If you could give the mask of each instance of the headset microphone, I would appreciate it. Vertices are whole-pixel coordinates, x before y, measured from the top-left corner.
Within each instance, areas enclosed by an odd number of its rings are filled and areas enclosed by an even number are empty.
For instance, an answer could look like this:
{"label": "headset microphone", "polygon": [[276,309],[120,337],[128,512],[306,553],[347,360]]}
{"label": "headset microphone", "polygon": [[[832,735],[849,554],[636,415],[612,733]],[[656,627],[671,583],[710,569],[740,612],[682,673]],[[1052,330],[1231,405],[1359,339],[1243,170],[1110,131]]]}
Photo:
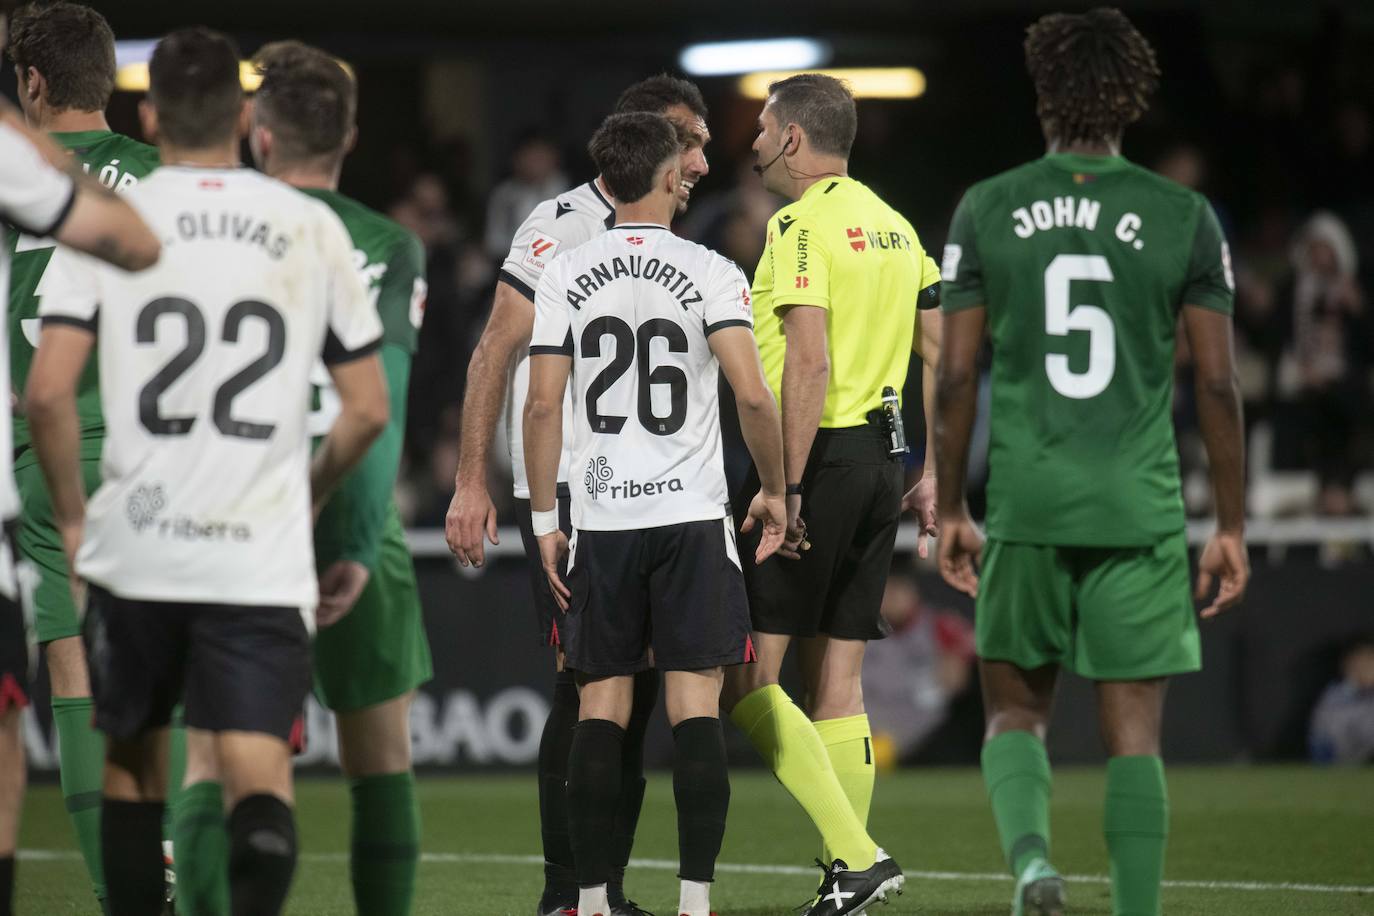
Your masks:
{"label": "headset microphone", "polygon": [[790,135],[784,143],[780,152],[771,159],[767,164],[762,166],[755,164],[752,168],[756,173],[761,176],[786,153],[788,144],[791,139]]}

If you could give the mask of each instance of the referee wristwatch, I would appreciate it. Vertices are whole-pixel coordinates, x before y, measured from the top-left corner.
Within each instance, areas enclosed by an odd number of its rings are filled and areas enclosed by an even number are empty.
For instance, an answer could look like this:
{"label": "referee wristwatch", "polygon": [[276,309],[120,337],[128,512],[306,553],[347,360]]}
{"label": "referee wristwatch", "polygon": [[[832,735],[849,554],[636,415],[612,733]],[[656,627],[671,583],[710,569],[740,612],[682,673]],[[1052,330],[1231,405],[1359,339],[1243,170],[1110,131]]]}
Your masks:
{"label": "referee wristwatch", "polygon": [[802,483],[792,483],[786,485],[785,492],[785,496],[799,496],[803,494],[803,487]]}

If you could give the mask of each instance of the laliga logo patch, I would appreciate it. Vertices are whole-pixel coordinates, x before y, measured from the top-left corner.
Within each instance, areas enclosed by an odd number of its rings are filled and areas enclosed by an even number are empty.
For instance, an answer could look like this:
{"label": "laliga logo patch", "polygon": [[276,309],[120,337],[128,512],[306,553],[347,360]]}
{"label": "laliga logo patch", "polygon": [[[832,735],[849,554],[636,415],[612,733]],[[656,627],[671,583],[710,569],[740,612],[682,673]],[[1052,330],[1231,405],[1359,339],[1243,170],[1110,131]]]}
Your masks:
{"label": "laliga logo patch", "polygon": [[560,244],[560,240],[548,236],[535,238],[529,245],[525,259],[525,263],[540,270],[544,269],[548,261],[552,260]]}

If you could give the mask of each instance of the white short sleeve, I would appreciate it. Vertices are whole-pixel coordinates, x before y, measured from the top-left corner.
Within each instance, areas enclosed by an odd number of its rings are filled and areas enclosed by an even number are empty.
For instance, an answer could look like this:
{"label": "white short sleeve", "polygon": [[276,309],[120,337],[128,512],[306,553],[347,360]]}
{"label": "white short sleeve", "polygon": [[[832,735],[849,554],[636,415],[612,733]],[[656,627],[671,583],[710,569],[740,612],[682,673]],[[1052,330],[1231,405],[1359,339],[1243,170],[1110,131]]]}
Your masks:
{"label": "white short sleeve", "polygon": [[555,231],[554,201],[546,201],[535,208],[516,231],[510,251],[502,265],[501,278],[532,300],[541,278],[548,266],[563,249],[570,246]]}
{"label": "white short sleeve", "polygon": [[95,331],[100,298],[98,266],[92,258],[62,245],[57,245],[34,293],[39,300],[39,316],[45,324],[50,323],[72,325]]}
{"label": "white short sleeve", "polygon": [[71,177],[52,167],[22,133],[9,124],[0,123],[0,210],[8,220],[27,234],[39,237],[49,236],[58,229],[70,210],[75,198],[75,187]]}
{"label": "white short sleeve", "polygon": [[531,355],[548,354],[574,356],[574,351],[571,327],[571,308],[566,299],[566,290],[560,282],[562,271],[555,268],[545,272],[539,283],[535,297],[535,321],[529,351]]}
{"label": "white short sleeve", "polygon": [[327,321],[323,360],[327,364],[336,364],[364,356],[380,347],[383,329],[377,310],[353,262],[353,246],[345,228],[337,216],[321,203],[320,214],[322,225],[320,233],[321,259],[327,269]]}
{"label": "white short sleeve", "polygon": [[748,282],[739,267],[727,259],[716,256],[711,286],[703,304],[703,324],[707,335],[728,327],[739,327],[752,328],[752,305]]}

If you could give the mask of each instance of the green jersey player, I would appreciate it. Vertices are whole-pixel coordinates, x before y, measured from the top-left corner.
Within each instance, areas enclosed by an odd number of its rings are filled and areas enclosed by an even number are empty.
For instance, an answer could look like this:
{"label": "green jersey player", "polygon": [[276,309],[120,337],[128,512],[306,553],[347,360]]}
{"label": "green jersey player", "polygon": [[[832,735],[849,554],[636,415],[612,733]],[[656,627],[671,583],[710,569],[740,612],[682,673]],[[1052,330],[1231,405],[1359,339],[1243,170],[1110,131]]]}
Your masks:
{"label": "green jersey player", "polygon": [[[30,125],[47,132],[80,161],[85,171],[108,188],[124,192],[159,165],[156,149],[110,130],[104,114],[114,89],[115,57],[113,32],[100,14],[86,6],[60,2],[48,5],[30,4],[17,10],[12,20],[8,52],[16,66],[19,100]],[[71,595],[67,564],[44,480],[31,444],[27,419],[17,411],[14,420],[15,476],[23,507],[15,541],[41,575],[34,592],[35,629],[47,659],[63,793],[97,897],[103,899],[106,892],[100,860],[100,792],[105,740],[91,725],[93,706],[77,614]],[[11,390],[21,403],[39,335],[38,293],[54,249],[52,239],[37,239],[7,227],[5,240],[12,264],[8,319]],[[77,399],[81,444],[81,465],[87,492],[93,492],[100,482],[100,457],[104,436],[96,361],[93,357],[81,378]]]}
{"label": "green jersey player", "polygon": [[[409,375],[425,301],[424,250],[412,232],[336,191],[343,159],[355,136],[356,85],[337,61],[322,52],[292,41],[266,47],[257,55],[265,77],[257,96],[252,143],[260,168],[329,205],[342,220],[353,241],[355,262],[371,291],[384,328],[381,353],[391,397],[390,424],[327,505],[314,528],[321,597],[314,655],[316,694],[337,715],[342,769],[349,778],[353,804],[352,878],[358,913],[401,916],[410,912],[419,853],[419,823],[410,758],[409,707],[414,690],[431,678],[432,669],[412,560],[393,497],[403,438]],[[317,390],[316,435],[324,435],[337,412],[337,395],[327,386]]]}
{"label": "green jersey player", "polygon": [[[1084,15],[1048,15],[1029,29],[1025,49],[1049,154],[971,187],[954,215],[944,257],[944,344],[937,388],[941,570],[947,581],[977,598],[977,639],[987,716],[983,771],[1006,858],[1017,881],[1013,914],[1061,914],[1065,884],[1049,863],[1049,764],[1043,743],[1058,669],[1062,666],[1095,681],[1108,763],[1104,830],[1112,865],[1113,909],[1117,916],[1157,915],[1168,819],[1159,737],[1166,678],[1200,668],[1199,634],[1189,590],[1185,524],[1171,414],[1176,329],[1181,320],[1194,358],[1200,419],[1214,482],[1218,529],[1200,558],[1199,597],[1221,587],[1201,616],[1210,617],[1241,600],[1249,575],[1243,537],[1243,451],[1241,414],[1231,355],[1232,278],[1226,243],[1206,199],[1120,157],[1120,134],[1143,113],[1159,77],[1152,48],[1118,10],[1098,9]],[[986,543],[969,519],[963,489],[977,382],[976,356],[986,329],[993,346],[990,466]]]}

